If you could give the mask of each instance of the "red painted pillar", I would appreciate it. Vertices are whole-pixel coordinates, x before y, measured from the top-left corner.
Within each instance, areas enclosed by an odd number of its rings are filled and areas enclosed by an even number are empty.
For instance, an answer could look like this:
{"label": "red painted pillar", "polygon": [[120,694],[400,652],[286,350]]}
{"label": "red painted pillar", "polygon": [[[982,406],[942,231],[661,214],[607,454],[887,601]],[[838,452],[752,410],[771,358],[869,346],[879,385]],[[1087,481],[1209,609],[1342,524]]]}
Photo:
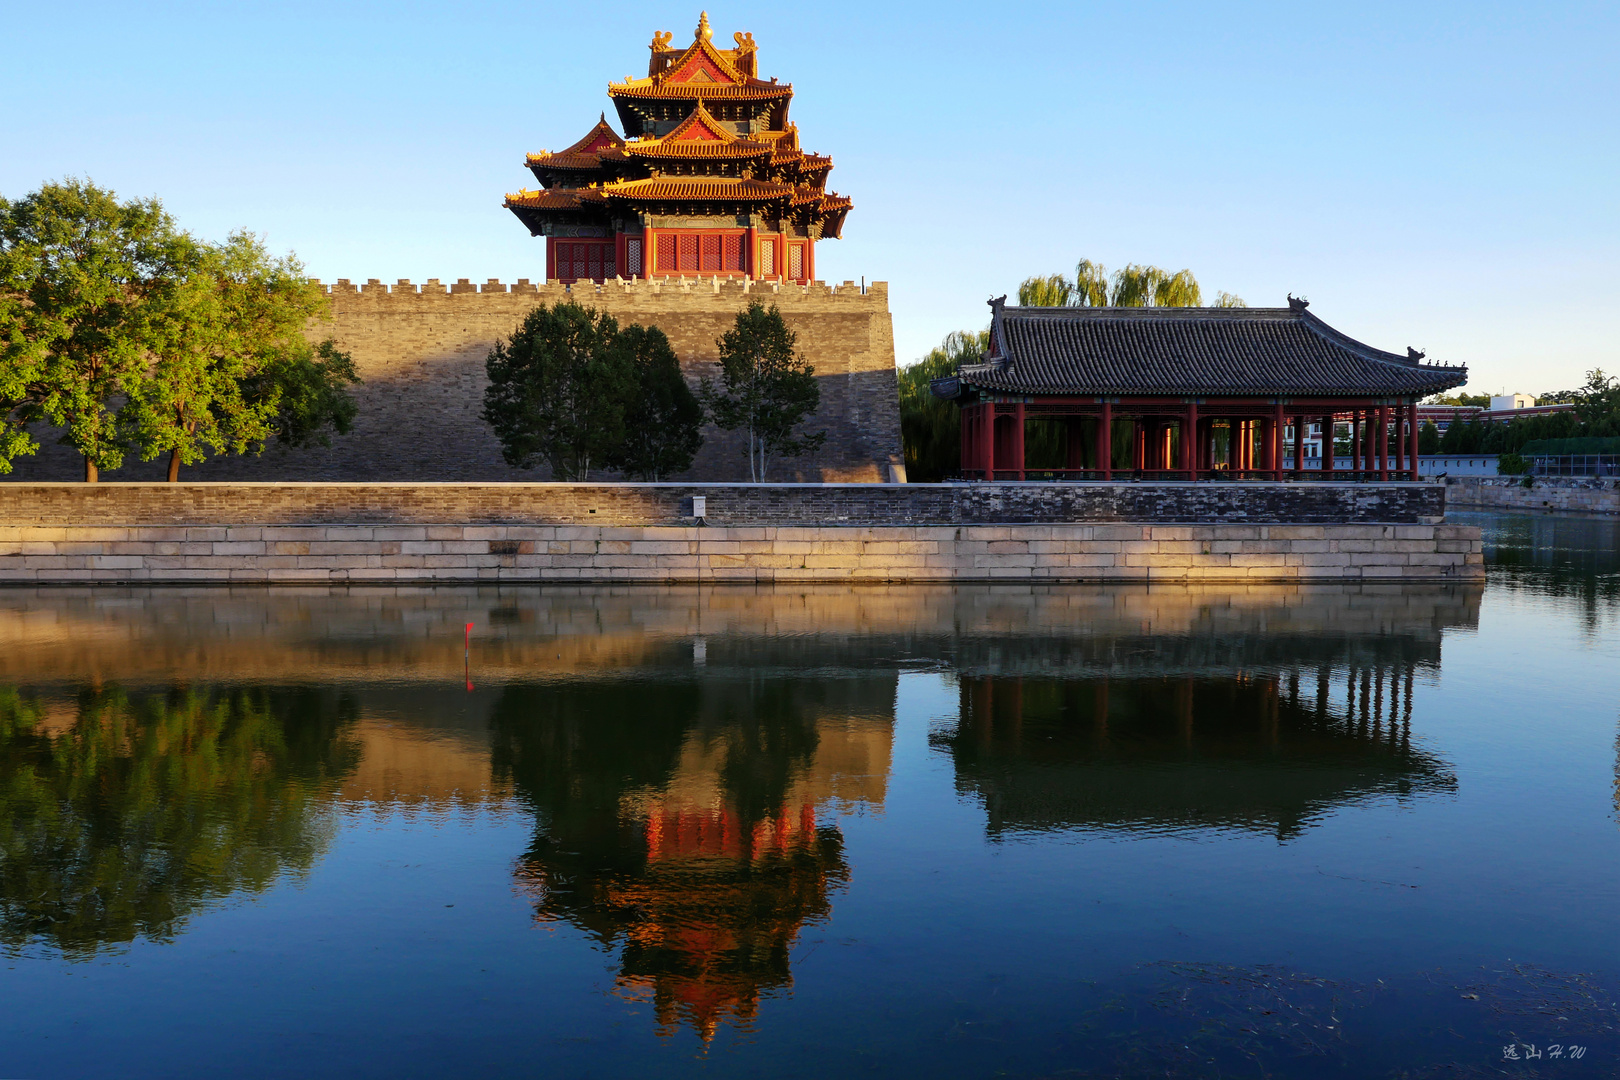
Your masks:
{"label": "red painted pillar", "polygon": [[986,402],[983,406],[985,413],[985,444],[982,448],[985,462],[985,479],[996,479],[996,402]]}
{"label": "red painted pillar", "polygon": [[1398,476],[1404,470],[1403,452],[1405,428],[1405,414],[1404,403],[1398,403],[1394,408],[1394,441],[1392,471]]}
{"label": "red painted pillar", "polygon": [[1414,482],[1420,478],[1419,444],[1420,434],[1417,410],[1417,402],[1414,398],[1409,406],[1408,412],[1410,419],[1409,445],[1410,477]]}
{"label": "red painted pillar", "polygon": [[1022,481],[1026,479],[1025,444],[1025,404],[1021,402],[1015,406],[1013,440],[1013,457],[1016,464],[1017,474],[1017,480]]}
{"label": "red painted pillar", "polygon": [[1352,410],[1350,414],[1350,434],[1352,470],[1359,473],[1362,469],[1360,440],[1361,422],[1361,414],[1359,410]]}
{"label": "red painted pillar", "polygon": [[815,267],[815,240],[806,238],[805,245],[805,272],[806,282],[816,280]]}
{"label": "red painted pillar", "polygon": [[1271,459],[1269,463],[1275,482],[1283,482],[1283,438],[1285,427],[1285,418],[1282,404],[1280,400],[1276,404],[1272,422]]}
{"label": "red painted pillar", "polygon": [[555,282],[556,278],[555,261],[556,257],[555,248],[555,238],[547,235],[545,243],[545,274],[547,282]]}
{"label": "red painted pillar", "polygon": [[1323,416],[1322,423],[1323,432],[1322,439],[1321,471],[1331,473],[1334,469],[1335,462],[1334,441],[1334,414],[1330,413]]}
{"label": "red painted pillar", "polygon": [[1388,407],[1381,405],[1376,409],[1378,426],[1377,439],[1379,481],[1387,481],[1389,468],[1388,441],[1390,420]]}
{"label": "red painted pillar", "polygon": [[1196,402],[1189,402],[1187,410],[1187,416],[1181,428],[1181,468],[1187,471],[1191,480],[1198,480],[1200,441],[1197,434],[1199,427],[1198,407]]}
{"label": "red painted pillar", "polygon": [[1097,463],[1104,481],[1112,480],[1112,407],[1110,402],[1103,402],[1097,437]]}
{"label": "red painted pillar", "polygon": [[750,225],[745,231],[745,239],[742,272],[745,278],[754,279],[758,277],[757,271],[758,265],[758,248],[757,229]]}
{"label": "red painted pillar", "polygon": [[1138,472],[1143,471],[1146,448],[1146,432],[1142,417],[1138,416],[1133,418],[1133,469]]}
{"label": "red painted pillar", "polygon": [[1292,420],[1295,432],[1294,464],[1295,480],[1302,479],[1304,468],[1305,450],[1306,416],[1297,413]]}

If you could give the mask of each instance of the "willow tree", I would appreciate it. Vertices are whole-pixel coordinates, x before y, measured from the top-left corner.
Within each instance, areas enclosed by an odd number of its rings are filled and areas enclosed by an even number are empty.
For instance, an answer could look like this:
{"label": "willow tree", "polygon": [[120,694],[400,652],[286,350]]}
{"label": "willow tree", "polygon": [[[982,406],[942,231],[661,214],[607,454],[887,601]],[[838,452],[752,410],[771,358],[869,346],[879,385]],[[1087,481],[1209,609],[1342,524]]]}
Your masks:
{"label": "willow tree", "polygon": [[[1129,264],[1110,275],[1103,264],[1081,259],[1072,280],[1060,274],[1027,278],[1018,288],[1019,303],[1026,306],[1133,307],[1204,307],[1201,287],[1190,269],[1170,272],[1151,265]],[[1209,307],[1246,307],[1241,298],[1223,291]]]}
{"label": "willow tree", "polygon": [[901,430],[908,479],[914,482],[937,482],[960,471],[961,423],[958,405],[932,395],[930,384],[933,379],[954,375],[964,363],[976,363],[988,345],[989,331],[955,331],[921,359],[900,369],[898,375]]}

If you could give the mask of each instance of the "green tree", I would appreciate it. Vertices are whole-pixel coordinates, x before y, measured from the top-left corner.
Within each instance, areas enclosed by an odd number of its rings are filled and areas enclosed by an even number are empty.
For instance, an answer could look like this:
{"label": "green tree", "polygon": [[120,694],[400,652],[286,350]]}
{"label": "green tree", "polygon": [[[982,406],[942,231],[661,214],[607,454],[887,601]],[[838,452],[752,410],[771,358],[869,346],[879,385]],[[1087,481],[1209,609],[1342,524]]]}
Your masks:
{"label": "green tree", "polygon": [[[1130,264],[1110,275],[1102,264],[1081,259],[1073,281],[1060,274],[1027,278],[1018,288],[1019,303],[1026,306],[1137,307],[1203,307],[1201,287],[1192,272],[1186,269],[1173,273],[1151,265]],[[1246,307],[1246,303],[1238,296],[1222,291],[1211,307]]]}
{"label": "green tree", "polygon": [[898,374],[901,429],[908,479],[914,482],[937,482],[960,471],[961,441],[961,420],[958,405],[933,395],[929,386],[933,379],[954,375],[964,363],[976,363],[988,346],[989,331],[955,331],[923,358],[901,369]]}
{"label": "green tree", "polygon": [[820,393],[812,366],[795,350],[796,334],[788,328],[775,304],[768,308],[753,300],[746,311],[737,314],[735,325],[718,340],[722,389],[717,391],[705,380],[703,391],[711,415],[720,429],[745,431],[751,480],[763,483],[771,458],[797,456],[820,448],[828,433],[794,434],[799,425],[819,407]]}
{"label": "green tree", "polygon": [[703,442],[701,428],[705,413],[682,375],[677,358],[665,334],[659,328],[630,325],[619,332],[619,344],[633,372],[633,391],[626,404],[624,437],[618,449],[609,457],[612,465],[623,473],[655,482],[688,469]]}
{"label": "green tree", "polygon": [[502,444],[504,458],[512,467],[529,468],[543,459],[558,480],[585,480],[592,465],[608,466],[623,444],[626,404],[636,379],[625,349],[620,346],[618,324],[612,317],[570,301],[532,310],[507,342],[498,342],[485,363],[490,380],[482,414]]}
{"label": "green tree", "polygon": [[347,432],[356,408],[343,385],[358,380],[351,363],[327,342],[318,360],[302,331],[310,320],[324,314],[328,303],[321,289],[303,277],[302,267],[294,257],[272,258],[256,235],[238,231],[224,244],[206,249],[200,271],[190,279],[149,345],[154,360],[146,377],[135,384],[119,417],[129,443],[138,448],[143,461],[168,452],[168,480],[177,482],[181,464],[196,464],[212,454],[259,452],[273,435],[290,445],[329,444],[325,428]]}
{"label": "green tree", "polygon": [[304,341],[275,355],[251,384],[250,397],[274,404],[270,428],[275,439],[286,448],[307,448],[315,445],[330,446],[330,432],[346,434],[351,430],[358,406],[346,387],[361,382],[350,354],[338,350],[330,337],[314,346]]}
{"label": "green tree", "polygon": [[1432,455],[1440,452],[1441,438],[1437,426],[1431,421],[1424,421],[1419,432],[1419,455]]}
{"label": "green tree", "polygon": [[87,182],[72,179],[48,185],[16,202],[0,201],[0,294],[6,297],[0,316],[5,353],[0,358],[0,391],[7,407],[1,465],[9,472],[10,457],[38,449],[26,428],[39,419],[65,430],[61,440],[83,456],[87,482],[122,463],[125,446],[116,413],[125,398],[138,390],[147,373],[149,357],[196,302],[195,279],[207,257],[204,247],[178,228],[156,199],[118,201],[114,194]]}

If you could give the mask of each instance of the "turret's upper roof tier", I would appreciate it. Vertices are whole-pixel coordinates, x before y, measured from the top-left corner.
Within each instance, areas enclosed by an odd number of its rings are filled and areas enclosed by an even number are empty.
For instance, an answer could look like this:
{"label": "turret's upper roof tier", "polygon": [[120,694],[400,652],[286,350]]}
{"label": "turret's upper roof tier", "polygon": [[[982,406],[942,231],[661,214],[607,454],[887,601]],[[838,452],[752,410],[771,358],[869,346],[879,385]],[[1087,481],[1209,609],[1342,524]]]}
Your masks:
{"label": "turret's upper roof tier", "polygon": [[706,15],[701,17],[691,45],[672,49],[668,32],[654,34],[648,77],[609,85],[626,137],[621,137],[603,117],[585,136],[562,151],[529,154],[525,161],[544,191],[511,194],[506,203],[534,231],[544,230],[555,213],[570,229],[597,210],[601,227],[611,223],[600,214],[609,210],[643,216],[677,212],[663,204],[713,204],[678,211],[686,216],[735,217],[740,209],[779,221],[790,217],[807,235],[837,237],[851,201],[826,190],[832,159],[802,150],[797,128],[786,120],[793,87],[757,79],[757,50],[751,34],[736,33],[736,49],[716,49]]}

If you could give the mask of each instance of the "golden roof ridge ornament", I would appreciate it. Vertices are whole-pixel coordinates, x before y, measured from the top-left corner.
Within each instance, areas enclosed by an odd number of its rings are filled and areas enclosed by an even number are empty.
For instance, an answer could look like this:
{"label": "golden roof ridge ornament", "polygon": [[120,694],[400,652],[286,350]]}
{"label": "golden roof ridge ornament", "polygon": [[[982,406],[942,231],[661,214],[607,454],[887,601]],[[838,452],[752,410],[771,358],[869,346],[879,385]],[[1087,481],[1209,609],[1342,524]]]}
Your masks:
{"label": "golden roof ridge ornament", "polygon": [[700,19],[695,32],[695,39],[705,41],[712,41],[713,34],[705,10],[700,13]]}

